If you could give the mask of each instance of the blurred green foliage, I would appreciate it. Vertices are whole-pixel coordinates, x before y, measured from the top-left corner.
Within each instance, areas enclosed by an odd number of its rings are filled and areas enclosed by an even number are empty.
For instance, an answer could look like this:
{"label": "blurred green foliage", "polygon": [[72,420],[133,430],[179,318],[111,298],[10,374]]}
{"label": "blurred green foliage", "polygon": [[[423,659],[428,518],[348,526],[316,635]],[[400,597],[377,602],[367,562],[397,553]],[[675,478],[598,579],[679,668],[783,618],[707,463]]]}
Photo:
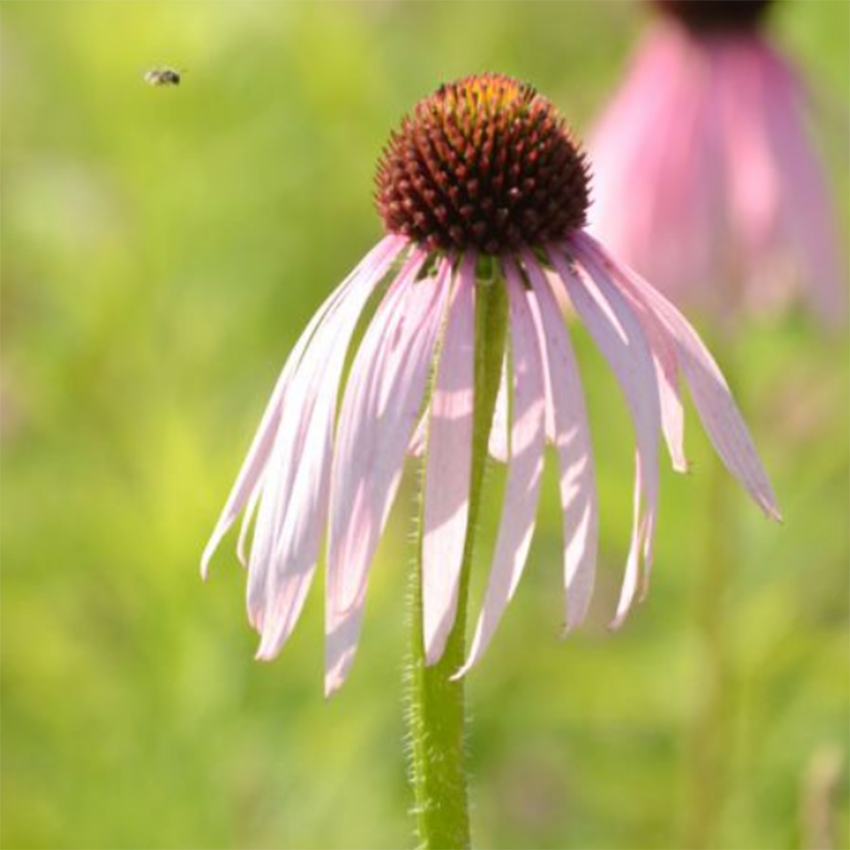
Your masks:
{"label": "blurred green foliage", "polygon": [[[372,168],[387,132],[412,103],[445,79],[481,69],[501,70],[530,80],[555,101],[582,134],[621,74],[644,21],[635,2],[81,3],[3,4],[2,15],[2,780],[3,847],[395,847],[410,844],[402,738],[401,680],[414,475],[403,492],[374,570],[360,654],[347,687],[328,704],[322,698],[322,592],[315,586],[304,621],[276,664],[258,664],[243,610],[244,577],[229,544],[216,556],[211,584],[200,584],[197,562],[281,364],[313,309],[380,234],[371,199]],[[469,678],[475,834],[480,846],[680,847],[712,786],[718,803],[704,828],[716,847],[806,847],[818,816],[834,824],[840,845],[848,842],[848,349],[846,335],[827,338],[800,315],[749,330],[732,353],[749,418],[785,510],[785,526],[771,526],[734,490],[728,529],[708,518],[712,460],[694,415],[690,417],[691,476],[664,475],[654,591],[620,634],[606,632],[629,531],[632,438],[616,386],[582,330],[576,333],[594,432],[603,514],[600,585],[590,626],[564,643],[555,640],[561,612],[558,499],[550,469],[527,576],[486,660]],[[843,233],[847,223],[848,3],[800,0],[777,9],[775,33],[808,71],[820,108],[815,125],[834,176]],[[727,538],[738,562],[713,591],[705,555],[708,536]],[[141,82],[144,71],[160,63],[186,70],[180,89],[152,89]],[[483,526],[492,539],[499,507],[495,485]],[[701,723],[715,715],[708,748]]]}

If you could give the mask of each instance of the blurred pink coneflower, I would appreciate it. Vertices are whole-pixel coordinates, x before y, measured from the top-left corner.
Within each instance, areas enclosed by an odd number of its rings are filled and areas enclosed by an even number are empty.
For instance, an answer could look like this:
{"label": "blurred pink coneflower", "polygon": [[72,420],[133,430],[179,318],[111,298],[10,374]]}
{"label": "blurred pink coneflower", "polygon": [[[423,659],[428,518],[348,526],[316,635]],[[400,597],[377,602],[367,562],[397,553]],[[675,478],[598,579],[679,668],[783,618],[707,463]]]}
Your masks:
{"label": "blurred pink coneflower", "polygon": [[[610,365],[624,393],[635,425],[637,447],[633,535],[615,622],[621,622],[649,574],[658,497],[658,445],[663,431],[675,468],[685,469],[678,373],[684,375],[705,428],[725,463],[768,516],[778,517],[772,490],[724,379],[694,330],[671,304],[584,231],[589,185],[586,159],[552,105],[529,86],[502,75],[483,74],[443,86],[419,103],[390,139],[378,167],[376,200],[387,234],[319,308],[286,363],[239,476],[203,556],[203,574],[219,541],[244,509],[239,549],[243,561],[247,529],[257,513],[248,562],[248,618],[261,635],[258,658],[274,658],[294,628],[314,574],[327,524],[326,636],[326,693],[342,685],[356,650],[370,566],[399,485],[406,454],[425,454],[422,561],[424,647],[428,664],[439,661],[455,618],[469,510],[475,394],[476,302],[489,287],[503,287],[507,297],[508,352],[500,397],[490,451],[508,462],[506,496],[483,608],[462,674],[482,655],[520,579],[533,531],[546,441],[556,447],[560,474],[567,629],[576,626],[586,613],[593,586],[597,544],[597,500],[589,430],[575,357],[554,291],[562,289]],[[352,337],[370,298],[386,286],[343,380]]]}
{"label": "blurred pink coneflower", "polygon": [[730,319],[742,312],[769,314],[781,308],[794,296],[804,296],[822,319],[833,323],[843,317],[843,277],[838,257],[829,192],[805,128],[807,93],[795,68],[766,40],[763,24],[772,0],[651,0],[652,8],[662,13],[643,41],[627,79],[600,120],[588,145],[595,166],[594,201],[589,212],[589,229],[618,255],[675,300]]}

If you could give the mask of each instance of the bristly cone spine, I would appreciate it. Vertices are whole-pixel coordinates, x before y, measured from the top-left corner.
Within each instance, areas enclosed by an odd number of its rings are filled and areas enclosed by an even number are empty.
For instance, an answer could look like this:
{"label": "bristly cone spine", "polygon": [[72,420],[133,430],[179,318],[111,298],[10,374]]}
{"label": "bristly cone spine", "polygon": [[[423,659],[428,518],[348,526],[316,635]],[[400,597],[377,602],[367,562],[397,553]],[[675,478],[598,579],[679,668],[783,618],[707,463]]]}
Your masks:
{"label": "bristly cone spine", "polygon": [[480,74],[441,86],[434,94],[420,101],[389,139],[377,167],[375,202],[387,231],[404,235],[430,250],[473,250],[490,255],[537,247],[565,237],[585,224],[589,197],[589,169],[583,153],[555,108],[531,86],[500,74]]}

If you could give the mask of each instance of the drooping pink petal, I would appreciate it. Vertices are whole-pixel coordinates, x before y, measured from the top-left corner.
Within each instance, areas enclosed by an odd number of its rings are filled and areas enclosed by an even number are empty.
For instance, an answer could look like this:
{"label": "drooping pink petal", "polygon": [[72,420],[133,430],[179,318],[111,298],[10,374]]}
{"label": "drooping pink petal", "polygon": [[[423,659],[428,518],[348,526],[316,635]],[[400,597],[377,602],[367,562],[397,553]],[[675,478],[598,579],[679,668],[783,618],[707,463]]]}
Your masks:
{"label": "drooping pink petal", "polygon": [[661,422],[663,433],[674,471],[683,473],[689,471],[689,465],[684,449],[684,412],[679,383],[679,369],[675,350],[663,328],[652,313],[644,308],[642,304],[632,301],[632,305],[638,314],[645,331],[651,352],[659,389]]}
{"label": "drooping pink petal", "polygon": [[[640,485],[635,489],[634,526],[623,587],[612,627],[618,627],[624,620],[634,600],[640,580],[641,549],[646,572],[651,567],[653,534],[658,495],[658,445],[660,426],[659,412],[660,404],[655,370],[643,329],[628,302],[595,259],[584,252],[580,256],[581,267],[585,273],[582,279],[557,247],[551,247],[548,254],[567,289],[571,302],[610,366],[622,389],[633,418],[637,440],[636,479]],[[646,500],[645,510],[641,506],[641,495]]]}
{"label": "drooping pink petal", "polygon": [[421,458],[426,454],[429,410],[427,408],[420,417],[415,428],[408,447],[407,452],[410,457]]}
{"label": "drooping pink petal", "polygon": [[421,412],[407,449],[408,456],[414,458],[421,458],[425,456],[428,438],[428,424],[430,413],[430,399],[426,399],[425,409]]}
{"label": "drooping pink petal", "polygon": [[[294,363],[294,358],[290,357],[279,377],[236,481],[218,521],[202,555],[201,564],[201,576],[206,580],[209,573],[209,566],[211,559],[222,539],[252,495],[256,492],[269,457],[280,420],[281,403],[286,390]],[[324,317],[324,312],[339,290],[330,296],[313,320]]]}
{"label": "drooping pink petal", "polygon": [[547,409],[552,409],[554,442],[558,455],[560,475],[559,480],[563,521],[564,573],[566,593],[565,629],[569,631],[579,625],[584,618],[590,603],[594,584],[598,541],[598,507],[590,433],[578,369],[567,328],[561,316],[556,299],[550,285],[531,252],[524,251],[523,263],[534,293],[534,313],[546,381]]}
{"label": "drooping pink petal", "polygon": [[509,392],[507,372],[507,356],[503,359],[501,375],[495,403],[489,438],[488,452],[492,458],[502,463],[507,463],[510,454],[509,441],[510,416],[509,411]]}
{"label": "drooping pink petal", "polygon": [[621,287],[630,289],[635,296],[640,297],[661,321],[677,350],[679,364],[690,388],[698,414],[714,447],[728,468],[739,480],[755,501],[770,518],[777,520],[781,518],[770,483],[758,457],[747,428],[719,368],[695,331],[673,305],[631,269],[620,265],[588,234],[580,234],[573,237],[574,242],[582,245],[585,254],[592,252],[609,273],[614,276]]}
{"label": "drooping pink petal", "polygon": [[543,454],[545,439],[545,393],[542,367],[533,319],[526,294],[515,266],[508,261],[505,267],[509,304],[513,367],[513,402],[511,432],[511,452],[508,469],[505,499],[496,546],[485,596],[467,660],[453,678],[460,678],[478,661],[490,643],[496,627],[520,580],[533,533],[543,467]]}
{"label": "drooping pink petal", "polygon": [[458,588],[466,540],[471,474],[475,364],[475,256],[470,253],[464,257],[449,307],[449,314],[431,402],[425,479],[422,552],[422,580],[424,641],[427,665],[435,664],[442,655],[456,615]]}
{"label": "drooping pink petal", "polygon": [[[318,329],[292,375],[287,393],[286,409],[279,427],[265,480],[249,563],[247,605],[249,621],[263,634],[256,658],[267,660],[275,656],[297,621],[313,576],[326,517],[332,434],[338,393],[348,347],[362,311],[386,269],[381,269],[381,277],[364,275],[356,280]],[[404,268],[415,274],[419,254],[415,252]]]}
{"label": "drooping pink petal", "polygon": [[[630,289],[623,289],[623,293],[637,316],[643,329],[649,348],[655,370],[659,393],[661,421],[662,429],[674,469],[679,472],[687,472],[689,467],[684,450],[684,413],[679,384],[679,371],[675,348],[659,319],[646,306],[643,300],[635,297]],[[584,249],[581,236],[579,233],[571,242],[577,257],[584,258]],[[591,263],[595,255],[591,253]]]}
{"label": "drooping pink petal", "polygon": [[248,568],[248,556],[247,552],[248,540],[251,526],[260,498],[262,491],[262,479],[260,479],[254,489],[251,493],[244,509],[242,521],[236,549],[238,559],[244,568]]}
{"label": "drooping pink petal", "polygon": [[257,490],[271,452],[290,380],[314,334],[333,310],[337,308],[356,281],[365,277],[377,281],[382,277],[391,263],[408,242],[402,236],[387,236],[378,243],[348,277],[326,300],[313,317],[296,344],[281,373],[239,474],[202,556],[201,573],[206,579],[210,560],[221,540],[242,510],[252,493]]}
{"label": "drooping pink petal", "polygon": [[[545,441],[547,445],[556,445],[555,412],[554,408],[553,397],[549,390],[552,384],[549,360],[544,340],[539,300],[535,295],[533,286],[526,287],[527,297],[533,320],[540,354],[544,393],[544,425]],[[529,260],[534,261],[533,254],[525,249],[522,254],[526,261],[523,267],[516,264],[515,260],[511,257],[507,262],[515,266],[516,275],[528,274]],[[544,285],[550,294],[553,294],[552,286],[546,282],[544,274],[535,261],[534,266],[540,273]],[[559,309],[556,300],[554,308]]]}
{"label": "drooping pink petal", "polygon": [[689,471],[689,464],[684,451],[684,411],[680,388],[678,362],[675,349],[664,327],[657,318],[642,301],[633,297],[630,291],[624,291],[643,328],[649,345],[658,384],[662,430],[674,470],[683,473]]}
{"label": "drooping pink petal", "polygon": [[405,454],[421,404],[445,302],[451,270],[450,260],[442,259],[436,282],[406,280],[387,295],[366,333],[351,370],[341,410],[332,468],[326,608],[326,668],[325,689],[327,696],[341,686],[354,657],[365,598],[369,569],[400,481]]}

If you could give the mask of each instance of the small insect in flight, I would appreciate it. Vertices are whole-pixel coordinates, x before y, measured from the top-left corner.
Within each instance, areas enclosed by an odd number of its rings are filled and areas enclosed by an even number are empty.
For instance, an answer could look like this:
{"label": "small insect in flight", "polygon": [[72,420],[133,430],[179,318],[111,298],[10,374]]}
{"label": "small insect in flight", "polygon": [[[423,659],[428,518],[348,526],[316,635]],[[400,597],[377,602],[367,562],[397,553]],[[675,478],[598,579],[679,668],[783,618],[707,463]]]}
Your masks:
{"label": "small insect in flight", "polygon": [[166,67],[158,67],[150,70],[145,73],[143,78],[146,83],[152,86],[179,86],[181,81],[181,76],[184,71],[179,71]]}

